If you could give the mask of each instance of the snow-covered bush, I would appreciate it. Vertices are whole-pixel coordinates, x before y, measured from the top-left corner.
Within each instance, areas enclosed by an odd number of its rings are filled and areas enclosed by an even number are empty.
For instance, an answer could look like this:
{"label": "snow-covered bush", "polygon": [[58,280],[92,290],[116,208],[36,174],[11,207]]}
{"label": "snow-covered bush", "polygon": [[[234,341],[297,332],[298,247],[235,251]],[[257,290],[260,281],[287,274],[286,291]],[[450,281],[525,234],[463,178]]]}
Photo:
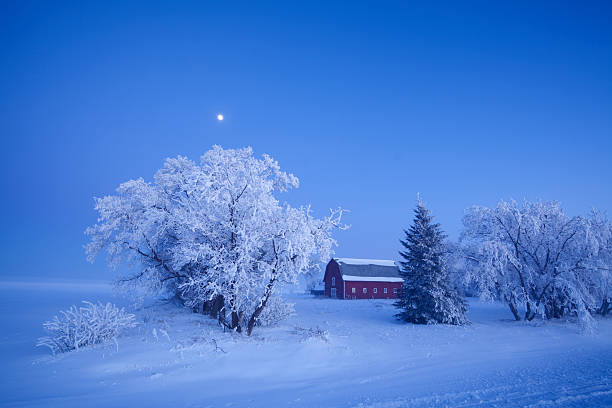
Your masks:
{"label": "snow-covered bush", "polygon": [[302,337],[302,341],[306,341],[317,340],[325,342],[329,342],[329,332],[326,330],[324,330],[317,326],[316,328],[305,328],[296,326],[294,332],[296,334]]}
{"label": "snow-covered bush", "polygon": [[82,302],[86,305],[81,307],[71,306],[67,311],[61,311],[59,316],[55,315],[52,320],[44,322],[43,326],[49,335],[38,339],[37,346],[45,346],[50,348],[53,353],[64,352],[75,350],[90,345],[112,341],[116,341],[116,339],[122,331],[135,326],[135,316],[110,303],[104,304],[100,303],[96,304],[86,301]]}
{"label": "snow-covered bush", "polygon": [[294,304],[283,301],[279,296],[274,296],[269,299],[268,303],[257,320],[256,324],[259,326],[273,326],[293,315],[295,312]]}

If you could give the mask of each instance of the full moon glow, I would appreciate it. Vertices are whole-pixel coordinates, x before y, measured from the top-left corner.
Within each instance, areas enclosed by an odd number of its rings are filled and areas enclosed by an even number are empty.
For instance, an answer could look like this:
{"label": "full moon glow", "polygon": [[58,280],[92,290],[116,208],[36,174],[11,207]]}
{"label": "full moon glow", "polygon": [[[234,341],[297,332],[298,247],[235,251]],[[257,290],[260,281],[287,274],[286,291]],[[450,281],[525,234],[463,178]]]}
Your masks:
{"label": "full moon glow", "polygon": [[219,114],[218,113],[217,118],[219,121],[223,121],[224,117],[223,114]]}

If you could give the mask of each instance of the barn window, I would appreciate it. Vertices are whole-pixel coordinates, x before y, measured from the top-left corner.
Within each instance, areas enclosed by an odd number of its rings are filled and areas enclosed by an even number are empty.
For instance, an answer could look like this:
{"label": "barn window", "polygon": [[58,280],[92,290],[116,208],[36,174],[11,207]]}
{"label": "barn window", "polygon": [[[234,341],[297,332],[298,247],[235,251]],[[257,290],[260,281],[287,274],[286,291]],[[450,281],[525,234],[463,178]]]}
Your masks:
{"label": "barn window", "polygon": [[364,294],[367,293],[367,287],[366,289],[364,286],[363,291]]}
{"label": "barn window", "polygon": [[388,289],[386,286],[384,289],[384,293],[387,294],[388,293]]}
{"label": "barn window", "polygon": [[377,292],[377,288],[373,288],[373,293],[376,294]]}
{"label": "barn window", "polygon": [[398,289],[396,288],[394,288],[393,291],[394,294],[397,294],[398,293]]}
{"label": "barn window", "polygon": [[335,276],[334,278],[333,276],[331,279],[331,285],[334,286],[335,286],[336,280]]}
{"label": "barn window", "polygon": [[354,286],[352,289],[352,293],[355,294],[356,293],[356,289]]}

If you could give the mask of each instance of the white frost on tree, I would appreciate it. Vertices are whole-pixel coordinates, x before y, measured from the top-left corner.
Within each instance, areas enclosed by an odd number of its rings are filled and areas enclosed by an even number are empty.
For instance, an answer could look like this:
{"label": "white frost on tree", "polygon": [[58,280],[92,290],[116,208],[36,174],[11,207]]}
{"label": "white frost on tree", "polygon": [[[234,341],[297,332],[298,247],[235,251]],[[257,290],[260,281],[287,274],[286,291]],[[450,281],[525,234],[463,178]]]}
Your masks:
{"label": "white frost on tree", "polygon": [[121,184],[116,195],[96,199],[96,209],[100,215],[97,224],[86,230],[91,239],[86,251],[91,262],[102,250],[107,249],[110,263],[116,266],[125,261],[133,262],[135,273],[122,277],[121,282],[147,288],[153,292],[168,292],[179,296],[188,306],[200,309],[218,318],[222,324],[240,333],[245,326],[249,335],[268,301],[280,284],[294,284],[298,276],[328,260],[336,243],[330,234],[334,228],[341,228],[342,209],[331,210],[328,217],[314,218],[309,206],[296,208],[279,202],[276,195],[298,186],[298,178],[281,170],[277,162],[267,155],[260,159],[253,157],[252,148],[232,150],[216,146],[201,157],[199,164],[183,157],[167,159],[163,167],[155,175],[153,184],[140,179]]}
{"label": "white frost on tree", "polygon": [[476,206],[466,210],[463,220],[464,228],[460,242],[466,259],[466,283],[475,285],[483,298],[499,298],[507,303],[516,320],[531,320],[538,314],[546,318],[556,318],[567,315],[577,315],[583,324],[591,324],[591,312],[597,309],[610,293],[602,293],[602,280],[609,282],[611,232],[610,223],[600,214],[594,211],[588,216],[571,217],[565,214],[557,202],[525,202],[521,205],[514,201],[502,201],[494,208]]}

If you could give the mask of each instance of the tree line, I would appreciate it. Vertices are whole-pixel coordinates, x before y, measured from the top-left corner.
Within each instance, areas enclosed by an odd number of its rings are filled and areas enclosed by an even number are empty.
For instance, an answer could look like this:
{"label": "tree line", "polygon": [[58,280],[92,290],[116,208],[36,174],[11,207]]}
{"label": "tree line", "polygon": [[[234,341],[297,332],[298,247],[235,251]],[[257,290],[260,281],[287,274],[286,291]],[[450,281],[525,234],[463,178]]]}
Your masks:
{"label": "tree line", "polygon": [[505,301],[515,320],[532,320],[538,316],[546,320],[575,315],[587,330],[592,326],[594,314],[606,315],[611,312],[612,284],[612,225],[601,212],[594,210],[584,216],[568,216],[557,202],[501,201],[493,208],[474,206],[466,210],[463,219],[463,229],[457,244],[447,243],[438,223],[433,223],[430,213],[419,199],[416,207],[414,221],[401,245],[407,249],[399,253],[405,261],[400,264],[405,283],[402,298],[395,304],[400,310],[397,317],[415,323],[444,323],[461,324],[465,322],[465,303],[459,293],[469,291],[484,299]]}
{"label": "tree line", "polygon": [[[277,162],[269,156],[255,158],[251,148],[227,149],[215,146],[196,162],[181,156],[167,159],[150,183],[138,178],[121,184],[115,194],[95,199],[98,222],[85,231],[90,239],[85,249],[91,262],[103,251],[107,254],[109,264],[122,270],[118,283],[154,294],[175,297],[183,304],[216,319],[226,328],[250,335],[257,323],[288,311],[277,296],[280,285],[295,284],[299,276],[310,272],[329,260],[337,243],[332,234],[335,229],[344,229],[342,208],[331,210],[327,217],[315,218],[309,206],[293,207],[278,200],[279,194],[300,186],[297,177],[281,170]],[[475,207],[466,210],[460,242],[451,244],[424,204],[418,199],[413,224],[405,233],[400,267],[404,282],[402,294],[397,303],[399,319],[415,323],[465,324],[467,307],[462,293],[470,291],[484,298],[505,301],[516,320],[531,320],[538,316],[547,319],[576,315],[584,325],[591,323],[593,313],[608,314],[611,308],[612,226],[602,213],[593,211],[586,216],[568,217],[557,202],[500,202],[495,208]]]}

